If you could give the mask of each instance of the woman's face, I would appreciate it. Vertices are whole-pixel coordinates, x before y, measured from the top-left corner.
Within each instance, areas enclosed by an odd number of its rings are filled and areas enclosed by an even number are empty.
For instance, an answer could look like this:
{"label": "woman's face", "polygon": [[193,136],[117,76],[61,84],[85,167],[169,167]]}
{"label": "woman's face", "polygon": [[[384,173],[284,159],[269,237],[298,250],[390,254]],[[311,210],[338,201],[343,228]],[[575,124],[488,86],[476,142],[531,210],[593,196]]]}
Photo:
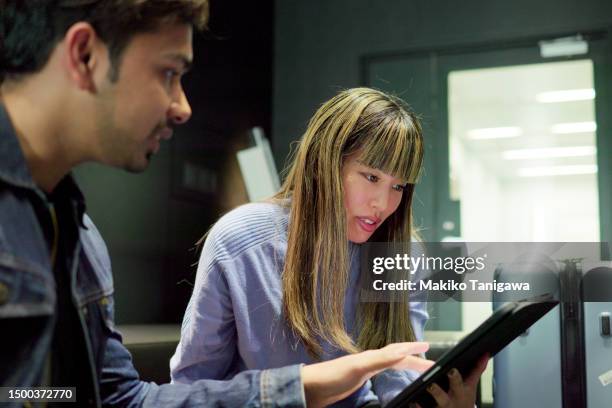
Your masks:
{"label": "woman's face", "polygon": [[398,178],[389,175],[379,170],[363,165],[357,159],[360,154],[354,154],[346,158],[342,171],[344,194],[344,202],[347,219],[347,233],[349,241],[356,243],[366,242],[374,232],[399,206],[405,186],[405,182]]}

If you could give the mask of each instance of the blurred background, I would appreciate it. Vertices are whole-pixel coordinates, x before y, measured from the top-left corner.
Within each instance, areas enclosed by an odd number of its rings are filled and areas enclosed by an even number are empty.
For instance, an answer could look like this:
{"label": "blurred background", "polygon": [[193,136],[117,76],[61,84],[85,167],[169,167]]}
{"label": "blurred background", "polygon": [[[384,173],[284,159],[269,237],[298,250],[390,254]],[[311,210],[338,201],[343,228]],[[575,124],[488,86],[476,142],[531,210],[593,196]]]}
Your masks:
{"label": "blurred background", "polygon": [[[451,2],[439,0],[353,0],[267,1],[211,0],[210,32],[195,37],[195,67],[183,80],[194,114],[152,161],[151,168],[140,176],[87,164],[75,172],[88,200],[88,211],[108,243],[115,277],[117,323],[122,324],[179,324],[195,280],[196,242],[222,213],[249,200],[235,152],[251,146],[250,129],[259,126],[269,140],[277,170],[284,168],[291,142],[299,139],[316,107],[343,88],[367,85],[398,94],[422,117],[427,148],[424,173],[418,187],[414,211],[422,234],[427,241],[612,241],[612,3],[608,0],[536,0]],[[468,312],[457,305],[432,305],[428,330],[466,333],[491,311],[490,305],[468,305]]]}

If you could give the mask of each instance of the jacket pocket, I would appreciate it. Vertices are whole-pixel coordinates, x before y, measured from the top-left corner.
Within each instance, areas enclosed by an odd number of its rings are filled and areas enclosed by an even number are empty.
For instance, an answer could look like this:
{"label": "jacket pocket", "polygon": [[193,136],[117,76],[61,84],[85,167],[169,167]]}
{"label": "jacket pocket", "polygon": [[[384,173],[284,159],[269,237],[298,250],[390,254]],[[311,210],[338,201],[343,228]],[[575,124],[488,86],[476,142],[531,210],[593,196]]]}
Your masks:
{"label": "jacket pocket", "polygon": [[48,316],[54,313],[56,298],[54,284],[49,273],[36,265],[20,259],[11,254],[4,252],[0,252],[0,319],[42,316]]}
{"label": "jacket pocket", "polygon": [[19,259],[12,254],[0,251],[0,333],[2,333],[2,354],[0,358],[0,384],[7,386],[31,386],[40,382],[46,355],[47,355],[55,321],[54,313],[56,296],[53,281],[46,277],[43,271],[30,264]]}

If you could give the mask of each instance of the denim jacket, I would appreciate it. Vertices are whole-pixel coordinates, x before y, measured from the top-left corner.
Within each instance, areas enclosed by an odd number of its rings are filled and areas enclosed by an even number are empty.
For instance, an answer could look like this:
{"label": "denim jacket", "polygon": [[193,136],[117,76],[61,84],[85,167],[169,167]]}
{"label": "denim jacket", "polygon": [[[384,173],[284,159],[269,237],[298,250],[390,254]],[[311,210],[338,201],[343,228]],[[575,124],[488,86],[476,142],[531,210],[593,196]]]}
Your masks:
{"label": "denim jacket", "polygon": [[[80,238],[75,241],[69,258],[72,301],[80,322],[78,335],[83,337],[86,346],[81,353],[77,349],[73,358],[86,362],[91,370],[75,384],[78,406],[167,407],[213,406],[218,407],[274,407],[279,406],[300,407],[305,405],[299,365],[267,370],[242,372],[229,381],[215,381],[201,380],[190,385],[180,384],[157,384],[140,381],[129,354],[114,326],[113,297],[113,284],[109,256],[104,242],[91,220],[85,214],[84,201],[70,174],[61,183],[69,192],[74,211],[74,220]],[[44,372],[51,348],[57,316],[57,294],[49,247],[49,228],[53,228],[46,195],[35,185],[31,177],[16,135],[4,106],[0,104],[0,337],[0,387],[40,387],[45,380]]]}

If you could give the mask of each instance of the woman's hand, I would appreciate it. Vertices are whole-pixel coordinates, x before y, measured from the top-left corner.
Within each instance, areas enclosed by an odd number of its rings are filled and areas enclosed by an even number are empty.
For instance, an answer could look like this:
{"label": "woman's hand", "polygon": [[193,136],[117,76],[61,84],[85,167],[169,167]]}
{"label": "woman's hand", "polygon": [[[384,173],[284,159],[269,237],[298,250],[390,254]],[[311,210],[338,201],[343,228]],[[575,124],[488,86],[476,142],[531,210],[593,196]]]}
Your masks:
{"label": "woman's hand", "polygon": [[477,364],[464,381],[458,370],[454,369],[450,370],[448,375],[449,379],[449,391],[445,392],[439,385],[433,384],[428,388],[428,392],[432,395],[436,402],[438,407],[443,408],[474,408],[475,404],[478,382],[487,365],[489,354],[482,356],[478,361]]}
{"label": "woman's hand", "polygon": [[317,408],[331,404],[348,396],[362,386],[364,382],[373,376],[386,369],[410,369],[422,372],[432,366],[434,362],[414,356],[428,350],[429,344],[424,342],[393,343],[377,350],[370,350],[315,364],[303,366],[301,374],[305,392],[307,406]]}

